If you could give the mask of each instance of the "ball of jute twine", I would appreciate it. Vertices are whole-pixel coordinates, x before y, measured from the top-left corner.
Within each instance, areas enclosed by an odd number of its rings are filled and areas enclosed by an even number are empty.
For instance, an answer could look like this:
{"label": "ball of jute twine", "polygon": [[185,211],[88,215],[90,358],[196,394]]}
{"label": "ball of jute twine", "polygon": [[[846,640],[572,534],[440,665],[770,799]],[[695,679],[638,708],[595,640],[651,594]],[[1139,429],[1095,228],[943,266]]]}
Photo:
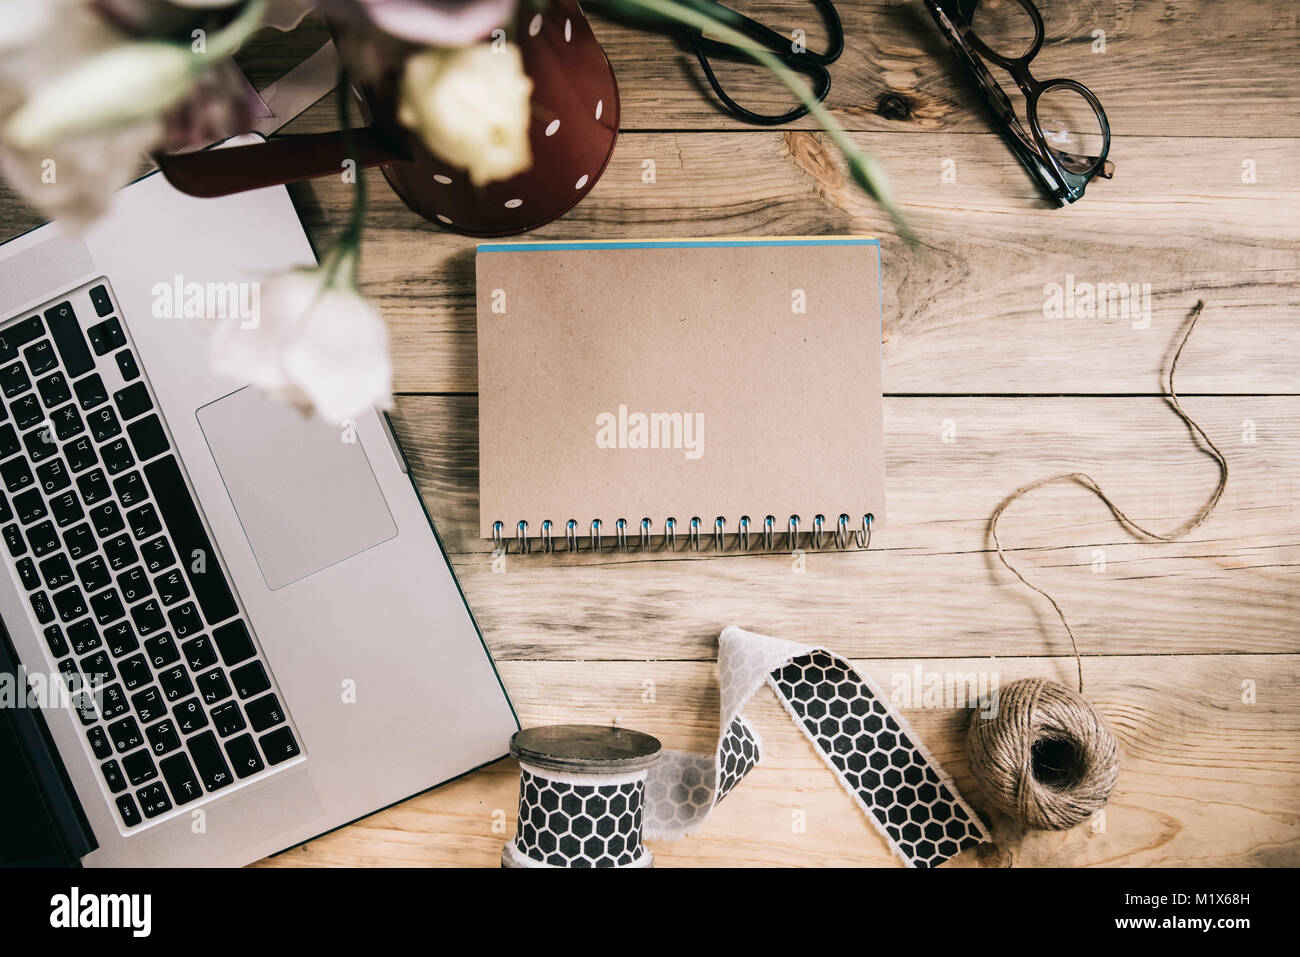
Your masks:
{"label": "ball of jute twine", "polygon": [[1174,374],[1182,353],[1206,305],[1200,300],[1193,309],[1186,331],[1170,365],[1165,392],[1166,399],[1219,466],[1220,478],[1216,489],[1196,517],[1172,533],[1159,533],[1145,528],[1124,513],[1089,475],[1078,471],[1042,478],[1018,489],[998,506],[991,518],[990,531],[1000,560],[1021,582],[1050,601],[1070,639],[1078,671],[1078,693],[1057,682],[1038,678],[1022,678],[999,690],[996,703],[975,712],[967,735],[966,753],[977,784],[995,806],[1023,824],[1038,829],[1061,830],[1080,824],[1105,805],[1115,787],[1119,769],[1119,745],[1103,715],[1083,698],[1083,668],[1077,640],[1058,602],[1044,590],[1028,581],[1008,560],[998,536],[998,522],[1009,505],[1033,490],[1052,483],[1065,482],[1079,483],[1102,499],[1120,523],[1143,538],[1167,542],[1177,541],[1207,522],[1220,500],[1228,482],[1228,461],[1202,428],[1183,410],[1174,388]]}

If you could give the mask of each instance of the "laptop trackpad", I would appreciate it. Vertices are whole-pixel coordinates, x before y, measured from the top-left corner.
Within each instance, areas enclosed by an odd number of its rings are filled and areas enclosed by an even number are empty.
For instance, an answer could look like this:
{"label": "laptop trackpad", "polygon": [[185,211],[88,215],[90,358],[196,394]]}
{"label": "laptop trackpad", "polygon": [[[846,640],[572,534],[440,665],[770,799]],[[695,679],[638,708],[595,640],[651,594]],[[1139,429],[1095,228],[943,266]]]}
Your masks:
{"label": "laptop trackpad", "polygon": [[315,418],[307,418],[291,407],[249,387],[198,409],[197,418],[268,587],[274,591],[396,536],[396,526],[359,440],[347,441],[345,431]]}

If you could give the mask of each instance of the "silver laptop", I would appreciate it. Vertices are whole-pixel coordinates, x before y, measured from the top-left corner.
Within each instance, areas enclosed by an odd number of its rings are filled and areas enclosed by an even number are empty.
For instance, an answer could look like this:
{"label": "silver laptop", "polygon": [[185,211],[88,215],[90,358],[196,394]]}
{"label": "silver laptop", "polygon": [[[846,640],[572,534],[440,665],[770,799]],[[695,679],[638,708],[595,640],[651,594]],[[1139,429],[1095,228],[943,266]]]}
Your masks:
{"label": "silver laptop", "polygon": [[[6,711],[8,765],[30,773],[0,777],[9,842],[28,840],[12,809],[37,807],[54,846],[87,865],[239,865],[294,845],[504,756],[517,720],[385,418],[371,411],[342,427],[315,421],[209,370],[204,327],[166,304],[169,291],[250,283],[287,266],[315,263],[314,254],[284,187],[206,201],[181,195],[156,173],[120,192],[111,211],[79,238],[49,224],[0,246],[0,614],[6,635],[0,654],[40,695]],[[57,861],[27,846],[30,861]]]}

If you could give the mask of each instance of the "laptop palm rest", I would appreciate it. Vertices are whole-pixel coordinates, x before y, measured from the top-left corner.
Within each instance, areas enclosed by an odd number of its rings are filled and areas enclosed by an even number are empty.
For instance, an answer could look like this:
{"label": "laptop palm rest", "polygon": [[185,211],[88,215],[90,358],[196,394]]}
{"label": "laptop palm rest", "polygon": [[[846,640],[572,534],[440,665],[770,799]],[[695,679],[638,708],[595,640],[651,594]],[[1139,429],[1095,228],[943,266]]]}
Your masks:
{"label": "laptop palm rest", "polygon": [[198,409],[197,418],[268,588],[274,591],[395,537],[398,531],[356,432],[305,417],[289,406],[248,387]]}

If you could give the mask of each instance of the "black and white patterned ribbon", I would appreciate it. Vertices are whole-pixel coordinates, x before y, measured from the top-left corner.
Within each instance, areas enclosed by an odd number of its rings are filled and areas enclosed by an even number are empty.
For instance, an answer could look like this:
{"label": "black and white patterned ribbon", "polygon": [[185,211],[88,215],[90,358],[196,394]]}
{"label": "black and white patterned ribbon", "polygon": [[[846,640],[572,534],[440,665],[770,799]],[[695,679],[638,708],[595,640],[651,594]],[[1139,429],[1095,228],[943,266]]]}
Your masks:
{"label": "black and white patterned ribbon", "polygon": [[520,799],[516,837],[502,851],[511,866],[525,868],[612,868],[649,866],[654,858],[641,839],[647,770],[621,775],[582,775],[537,768],[521,761]]}
{"label": "black and white patterned ribbon", "polygon": [[718,659],[722,732],[714,755],[666,750],[650,770],[646,785],[645,831],[649,839],[676,839],[698,830],[711,811],[761,760],[762,743],[741,712],[744,705],[766,682],[860,808],[908,867],[932,867],[989,838],[984,826],[908,725],[870,680],[856,673],[848,662],[823,648],[776,639],[729,627],[720,634]]}

